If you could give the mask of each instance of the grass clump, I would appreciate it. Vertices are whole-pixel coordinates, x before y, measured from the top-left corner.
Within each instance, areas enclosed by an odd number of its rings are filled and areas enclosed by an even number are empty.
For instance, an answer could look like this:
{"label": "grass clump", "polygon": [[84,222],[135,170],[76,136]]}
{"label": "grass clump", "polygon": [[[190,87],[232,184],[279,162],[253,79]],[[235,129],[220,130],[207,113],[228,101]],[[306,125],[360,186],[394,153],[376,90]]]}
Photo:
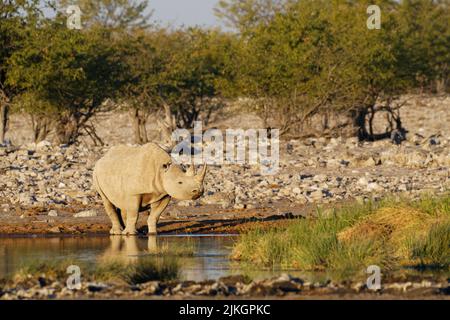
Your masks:
{"label": "grass clump", "polygon": [[162,242],[156,249],[149,249],[148,253],[152,255],[158,255],[166,257],[173,256],[182,257],[182,256],[186,257],[190,257],[194,255],[196,251],[196,246],[195,242],[191,239],[187,239],[182,243],[178,243],[174,244],[167,241]]}
{"label": "grass clump", "polygon": [[342,277],[349,276],[366,269],[369,265],[377,265],[387,271],[404,265],[423,266],[430,265],[449,266],[450,208],[449,194],[439,198],[426,197],[412,202],[406,199],[394,200],[384,200],[377,203],[357,204],[347,205],[324,213],[319,211],[316,217],[294,221],[287,227],[268,230],[255,230],[241,236],[233,249],[232,258],[247,263],[266,268],[299,269],[306,271],[316,271],[325,270],[335,272]]}
{"label": "grass clump", "polygon": [[24,262],[21,266],[15,273],[10,276],[8,280],[13,280],[17,282],[21,282],[31,278],[37,277],[41,277],[53,279],[58,279],[67,278],[68,274],[66,269],[71,265],[77,265],[81,268],[85,268],[84,263],[71,260],[32,260],[30,261]]}
{"label": "grass clump", "polygon": [[367,214],[373,210],[374,204],[371,203],[362,205],[345,206],[327,213],[318,210],[317,217],[309,219],[305,219],[293,221],[290,225],[284,228],[277,228],[266,230],[254,230],[242,235],[239,239],[234,248],[232,254],[233,259],[255,263],[255,265],[274,268],[279,266],[287,269],[292,268],[306,270],[320,270],[325,268],[327,260],[331,253],[337,248],[338,244],[337,233],[348,226],[350,226],[363,216]]}
{"label": "grass clump", "polygon": [[87,281],[122,282],[129,284],[134,285],[151,281],[164,281],[177,279],[179,274],[179,264],[177,260],[173,258],[150,257],[146,257],[132,262],[127,262],[123,260],[114,260],[102,261],[96,264],[90,265],[80,261],[32,261],[23,266],[14,274],[9,278],[15,282],[21,282],[37,278],[43,278],[52,280],[65,281],[69,275],[66,269],[71,265],[76,265],[80,267],[82,278]]}
{"label": "grass clump", "polygon": [[411,259],[420,267],[428,267],[426,266],[449,269],[450,265],[450,221],[447,221],[442,224],[438,224],[432,227],[426,236],[421,238],[413,238],[410,245]]}
{"label": "grass clump", "polygon": [[133,263],[127,263],[120,260],[104,262],[95,267],[91,272],[91,277],[99,281],[124,281],[129,284],[139,284],[151,281],[161,281],[174,280],[178,278],[179,269],[179,265],[176,259],[168,258],[142,258]]}

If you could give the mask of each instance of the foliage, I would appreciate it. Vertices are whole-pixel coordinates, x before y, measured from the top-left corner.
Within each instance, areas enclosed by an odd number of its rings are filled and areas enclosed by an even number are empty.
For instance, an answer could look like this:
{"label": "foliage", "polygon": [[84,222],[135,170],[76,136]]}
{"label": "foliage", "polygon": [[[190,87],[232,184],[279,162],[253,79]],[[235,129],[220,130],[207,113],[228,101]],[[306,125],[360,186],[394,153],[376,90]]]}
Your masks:
{"label": "foliage", "polygon": [[233,73],[229,68],[229,63],[235,41],[233,37],[216,30],[203,30],[199,28],[191,28],[176,30],[161,29],[150,31],[138,31],[127,37],[123,37],[118,50],[124,52],[128,72],[124,75],[125,79],[120,95],[124,105],[130,107],[136,122],[135,127],[136,143],[146,142],[146,133],[136,133],[137,130],[145,131],[145,121],[149,114],[158,114],[160,118],[166,117],[166,122],[174,127],[169,132],[177,127],[190,128],[202,114],[205,123],[213,111],[221,107],[220,97],[225,93]]}
{"label": "foliage", "polygon": [[75,2],[70,0],[58,0],[56,6],[61,12],[65,12],[68,6],[72,4],[77,4],[80,8],[82,15],[82,23],[86,26],[100,26],[104,28],[109,28],[119,30],[140,29],[144,29],[150,26],[149,20],[153,12],[148,7],[148,1],[138,0],[98,0],[94,1],[90,0],[79,0]]}
{"label": "foliage", "polygon": [[31,113],[52,115],[56,120],[56,132],[59,143],[74,143],[85,127],[90,118],[102,104],[106,98],[111,97],[119,84],[117,80],[123,65],[118,61],[112,48],[108,43],[103,29],[91,29],[85,32],[67,29],[62,21],[44,20],[23,43],[21,49],[14,52],[9,61],[8,83],[18,88],[23,94],[17,97],[16,104]]}
{"label": "foliage", "polygon": [[[150,114],[156,115],[168,132],[177,127],[190,128],[199,118],[205,122],[230,99],[245,98],[251,102],[246,108],[260,113],[267,127],[277,127],[284,133],[298,134],[305,122],[315,116],[342,116],[348,119],[347,124],[359,138],[371,140],[388,137],[396,131],[403,133],[397,96],[414,90],[442,92],[449,89],[450,41],[450,0],[380,0],[376,1],[338,0],[220,0],[215,13],[233,28],[232,33],[210,28],[163,28],[151,22],[151,11],[146,1],[115,0],[79,1],[82,13],[83,30],[68,30],[65,25],[65,7],[73,2],[67,0],[47,1],[56,14],[55,18],[44,17],[36,0],[7,0],[0,5],[0,90],[14,104],[32,115],[35,140],[41,140],[53,129],[59,142],[74,143],[82,133],[95,137],[95,129],[89,124],[92,116],[100,110],[105,101],[113,100],[130,109],[138,143],[146,143],[145,123]],[[382,16],[381,30],[368,30],[367,25],[367,7],[372,4],[380,5]],[[374,132],[372,124],[375,114],[383,111],[388,117],[385,132]],[[323,133],[338,132],[325,121]]]}
{"label": "foliage", "polygon": [[[429,81],[448,73],[448,17],[449,11],[448,2],[414,1],[416,6],[408,6],[408,1],[400,3],[386,0],[376,2],[382,9],[382,26],[380,30],[369,30],[366,25],[367,16],[366,9],[372,3],[368,1],[318,1],[314,0],[294,1],[246,1],[232,0],[219,2],[219,16],[232,21],[241,34],[241,50],[238,56],[240,75],[238,83],[238,93],[257,98],[256,110],[266,119],[272,120],[272,125],[280,128],[286,133],[310,117],[320,113],[337,113],[349,115],[361,139],[377,139],[371,125],[371,120],[377,111],[388,112],[391,118],[388,132],[379,137],[389,136],[391,130],[403,130],[395,102],[396,96],[417,86],[417,78],[424,77]],[[420,15],[420,20],[411,21],[418,11],[428,13]],[[421,42],[424,35],[427,41]],[[438,68],[435,61],[440,61]]]}

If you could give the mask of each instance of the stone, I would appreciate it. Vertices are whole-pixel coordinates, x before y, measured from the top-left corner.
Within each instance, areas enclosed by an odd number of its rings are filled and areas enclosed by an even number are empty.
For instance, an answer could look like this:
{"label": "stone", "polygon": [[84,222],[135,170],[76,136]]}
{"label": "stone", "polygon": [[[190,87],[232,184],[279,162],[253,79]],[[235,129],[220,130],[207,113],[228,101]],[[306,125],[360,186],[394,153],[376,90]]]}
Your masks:
{"label": "stone", "polygon": [[360,179],[359,177],[357,184],[361,186],[367,186],[369,182],[368,181],[366,177],[361,177]]}
{"label": "stone", "polygon": [[54,227],[53,227],[47,230],[51,233],[56,233],[54,234],[59,233],[60,233],[62,232],[60,228],[61,227],[56,226]]}
{"label": "stone", "polygon": [[56,217],[58,216],[58,212],[55,210],[51,210],[48,212],[48,216],[52,217]]}
{"label": "stone", "polygon": [[317,201],[323,199],[323,194],[321,190],[318,190],[311,192],[310,196],[313,200]]}
{"label": "stone", "polygon": [[233,208],[238,210],[242,210],[245,209],[245,204],[241,203],[237,203],[233,205]]}
{"label": "stone", "polygon": [[385,189],[378,184],[374,182],[367,184],[367,189],[365,189],[369,192],[380,192],[384,190]]}
{"label": "stone", "polygon": [[293,189],[292,188],[292,192],[295,194],[301,194],[302,192],[300,188],[296,187]]}
{"label": "stone", "polygon": [[366,167],[372,167],[376,165],[376,162],[373,157],[369,157],[366,161],[364,161],[362,165]]}
{"label": "stone", "polygon": [[83,218],[96,217],[97,215],[97,211],[95,210],[86,210],[88,211],[83,211],[78,213],[73,216],[76,218]]}
{"label": "stone", "polygon": [[45,141],[42,141],[36,144],[36,150],[49,149],[50,149],[52,145],[49,141],[43,140]]}
{"label": "stone", "polygon": [[87,286],[88,291],[93,292],[98,292],[103,291],[103,290],[108,288],[108,285],[107,285],[103,283],[88,283]]}
{"label": "stone", "polygon": [[327,176],[324,174],[320,174],[318,175],[317,175],[313,177],[313,181],[318,182],[326,182],[327,180]]}

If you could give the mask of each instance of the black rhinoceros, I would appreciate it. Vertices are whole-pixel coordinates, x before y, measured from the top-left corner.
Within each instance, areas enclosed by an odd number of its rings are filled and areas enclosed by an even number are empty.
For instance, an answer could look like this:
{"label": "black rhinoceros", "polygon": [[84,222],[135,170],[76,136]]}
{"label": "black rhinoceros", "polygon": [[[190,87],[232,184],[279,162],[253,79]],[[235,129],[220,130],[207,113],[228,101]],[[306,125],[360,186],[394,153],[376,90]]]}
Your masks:
{"label": "black rhinoceros", "polygon": [[93,184],[103,200],[105,209],[112,222],[111,235],[134,235],[138,233],[136,227],[139,212],[151,209],[148,221],[148,234],[157,234],[156,226],[161,214],[166,208],[172,198],[180,200],[195,200],[203,194],[203,182],[206,172],[206,165],[204,165],[200,173],[196,174],[193,166],[185,173],[180,166],[175,164],[169,154],[156,144],[151,143],[136,147],[121,145],[112,148],[96,163],[93,174]]}

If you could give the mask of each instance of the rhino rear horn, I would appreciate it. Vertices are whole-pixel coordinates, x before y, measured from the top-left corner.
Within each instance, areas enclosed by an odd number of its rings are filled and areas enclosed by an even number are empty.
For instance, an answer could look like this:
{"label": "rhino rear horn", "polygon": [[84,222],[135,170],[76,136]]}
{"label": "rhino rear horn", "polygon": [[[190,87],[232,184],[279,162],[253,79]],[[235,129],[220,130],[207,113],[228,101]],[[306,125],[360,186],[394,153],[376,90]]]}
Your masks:
{"label": "rhino rear horn", "polygon": [[194,165],[190,165],[190,166],[186,171],[186,175],[192,177],[196,176],[195,175],[195,167]]}
{"label": "rhino rear horn", "polygon": [[205,177],[207,169],[207,164],[205,163],[200,173],[196,175],[196,178],[199,183],[202,183]]}

